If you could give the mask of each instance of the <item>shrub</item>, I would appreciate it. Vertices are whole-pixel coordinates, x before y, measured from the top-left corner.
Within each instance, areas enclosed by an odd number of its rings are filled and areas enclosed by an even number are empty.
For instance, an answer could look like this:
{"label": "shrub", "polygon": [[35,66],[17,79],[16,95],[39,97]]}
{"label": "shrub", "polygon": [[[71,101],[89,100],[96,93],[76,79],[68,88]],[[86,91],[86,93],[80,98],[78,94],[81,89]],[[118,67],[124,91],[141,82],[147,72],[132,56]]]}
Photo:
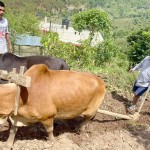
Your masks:
{"label": "shrub", "polygon": [[128,54],[131,64],[135,65],[135,64],[140,62],[144,57],[150,54],[150,28],[146,28],[148,29],[141,30],[136,33],[133,34],[127,38],[127,40],[131,48]]}

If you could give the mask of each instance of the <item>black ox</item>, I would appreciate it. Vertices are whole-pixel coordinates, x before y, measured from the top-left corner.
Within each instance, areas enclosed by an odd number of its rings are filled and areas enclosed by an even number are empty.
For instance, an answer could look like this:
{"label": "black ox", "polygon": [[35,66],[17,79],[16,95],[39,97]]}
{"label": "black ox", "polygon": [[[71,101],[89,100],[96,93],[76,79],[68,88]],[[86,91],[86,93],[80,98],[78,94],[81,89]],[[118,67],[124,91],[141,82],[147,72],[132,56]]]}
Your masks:
{"label": "black ox", "polygon": [[20,68],[20,66],[25,66],[25,71],[35,64],[45,64],[47,65],[49,69],[54,70],[69,70],[69,67],[66,62],[62,59],[54,57],[48,56],[30,56],[20,57],[15,55],[11,53],[7,53],[9,52],[2,54],[0,58],[0,70],[7,70],[8,72],[12,71],[13,68],[16,68],[17,73],[18,72]]}

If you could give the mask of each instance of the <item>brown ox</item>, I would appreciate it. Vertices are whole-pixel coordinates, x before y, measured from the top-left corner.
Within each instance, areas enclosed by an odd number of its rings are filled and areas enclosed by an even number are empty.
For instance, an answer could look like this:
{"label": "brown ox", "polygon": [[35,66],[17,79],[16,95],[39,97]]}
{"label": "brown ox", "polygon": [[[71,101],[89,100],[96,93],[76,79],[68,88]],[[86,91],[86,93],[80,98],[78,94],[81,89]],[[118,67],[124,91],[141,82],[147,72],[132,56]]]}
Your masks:
{"label": "brown ox", "polygon": [[41,122],[44,126],[49,134],[49,138],[53,140],[53,124],[54,118],[61,119],[69,119],[74,118],[80,115],[84,117],[83,122],[80,127],[83,127],[87,121],[94,117],[98,109],[102,103],[104,98],[105,92],[105,86],[103,80],[96,76],[89,73],[84,73],[73,71],[67,71],[61,70],[57,71],[53,70],[49,70],[46,65],[35,65],[25,72],[25,76],[30,76],[32,80],[30,88],[21,87],[21,95],[18,112],[18,116],[14,116],[12,112],[13,112],[15,100],[15,92],[16,88],[15,88],[14,84],[1,85],[6,88],[1,88],[0,97],[0,115],[9,115],[11,116],[10,120],[16,122],[16,126],[18,126],[20,122],[23,124],[27,125],[34,122]]}

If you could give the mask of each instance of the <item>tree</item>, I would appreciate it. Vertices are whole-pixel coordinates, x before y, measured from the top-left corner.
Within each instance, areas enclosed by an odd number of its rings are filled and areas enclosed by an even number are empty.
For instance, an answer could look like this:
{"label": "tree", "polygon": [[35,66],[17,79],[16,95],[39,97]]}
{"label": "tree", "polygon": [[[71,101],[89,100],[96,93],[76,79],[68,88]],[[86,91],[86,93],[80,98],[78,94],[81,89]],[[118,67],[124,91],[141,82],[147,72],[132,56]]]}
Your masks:
{"label": "tree", "polygon": [[[86,46],[86,53],[89,55],[85,58],[89,58],[89,60],[93,60],[93,64],[96,66],[98,66],[111,62],[112,60],[116,55],[117,49],[112,37],[111,32],[111,23],[109,17],[107,13],[99,9],[92,9],[73,15],[73,26],[75,29],[76,30],[80,32],[84,30],[88,30],[90,31],[90,35],[89,40],[86,40],[81,44],[84,45],[86,41],[88,41],[87,45]],[[95,31],[96,32],[100,32],[102,33],[104,38],[104,42],[102,43],[100,43],[93,48],[89,47],[90,44],[91,46],[91,42],[94,36]]]}
{"label": "tree", "polygon": [[131,48],[128,55],[131,62],[133,64],[139,63],[144,57],[150,54],[150,28],[145,28],[147,29],[143,29],[133,34],[127,38],[127,40]]}
{"label": "tree", "polygon": [[99,32],[99,30],[102,34],[102,32],[106,34],[110,33],[110,30],[111,24],[107,13],[99,9],[91,9],[86,11],[80,12],[78,13],[73,16],[73,21],[72,26],[73,24],[74,29],[80,32],[84,30],[89,30],[90,32],[90,38],[91,36],[90,43],[93,37],[95,32]]}
{"label": "tree", "polygon": [[18,34],[22,34],[37,35],[39,34],[39,22],[37,18],[34,14],[28,12],[24,12],[24,10],[21,14],[21,11],[19,15],[18,16],[15,12],[14,14],[12,13],[7,13],[7,17],[9,21],[9,28],[11,31],[11,32],[13,35]]}

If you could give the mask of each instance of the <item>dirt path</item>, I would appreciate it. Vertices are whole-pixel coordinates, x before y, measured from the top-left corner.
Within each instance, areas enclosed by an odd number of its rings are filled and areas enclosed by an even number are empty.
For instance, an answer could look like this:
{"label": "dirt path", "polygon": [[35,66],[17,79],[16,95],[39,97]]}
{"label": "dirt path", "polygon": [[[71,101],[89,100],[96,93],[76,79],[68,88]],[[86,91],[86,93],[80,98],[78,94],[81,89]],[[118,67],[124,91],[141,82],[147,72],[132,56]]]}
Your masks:
{"label": "dirt path", "polygon": [[[35,124],[29,127],[24,127],[19,129],[16,136],[16,140],[14,146],[14,150],[73,150],[130,150],[150,150],[150,112],[149,114],[150,107],[148,98],[145,103],[143,108],[141,116],[138,122],[134,123],[130,121],[124,120],[120,120],[116,118],[105,115],[99,114],[97,113],[96,117],[90,122],[85,130],[79,134],[73,129],[78,125],[81,120],[78,118],[73,120],[65,121],[55,121],[55,127],[54,131],[55,139],[53,142],[49,141],[46,141],[46,134],[45,130],[41,124]],[[130,97],[128,99],[114,92],[115,93],[107,93],[104,104],[102,105],[102,109],[104,109],[124,114],[126,114],[126,106],[128,105]],[[1,126],[0,139],[0,146],[4,145],[7,139],[9,133],[8,132],[7,127]]]}

